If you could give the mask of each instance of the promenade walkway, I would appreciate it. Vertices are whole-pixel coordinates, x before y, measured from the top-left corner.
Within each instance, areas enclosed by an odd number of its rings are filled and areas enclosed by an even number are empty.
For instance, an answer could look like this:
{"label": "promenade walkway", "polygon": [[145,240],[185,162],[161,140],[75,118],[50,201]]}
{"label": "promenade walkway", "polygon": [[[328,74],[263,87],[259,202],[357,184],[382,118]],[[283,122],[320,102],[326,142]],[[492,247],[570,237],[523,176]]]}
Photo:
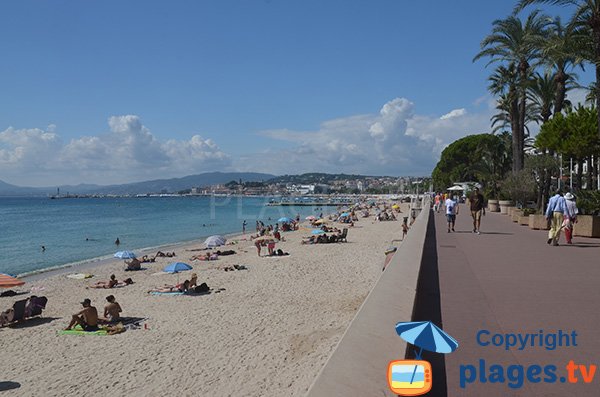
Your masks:
{"label": "promenade walkway", "polygon": [[[600,396],[600,367],[595,373],[592,383],[584,383],[580,369],[573,373],[577,377],[578,383],[570,383],[566,366],[572,359],[575,364],[600,365],[600,240],[574,237],[574,245],[553,247],[546,244],[546,232],[533,230],[510,221],[508,216],[490,212],[482,218],[481,235],[473,234],[470,213],[462,204],[454,233],[447,233],[445,215],[441,212],[431,216],[427,235],[425,254],[421,271],[419,291],[414,320],[431,320],[442,323],[444,330],[457,339],[460,345],[457,351],[447,355],[430,355],[423,357],[434,361],[434,388],[429,395],[468,396],[488,397],[501,396]],[[535,346],[528,345],[521,350],[516,346],[507,351],[504,346],[481,346],[477,341],[477,333],[482,330],[490,331],[481,335],[482,342],[490,342],[494,334],[536,334]],[[576,331],[576,346],[564,346],[565,342],[573,343],[572,337],[562,337],[562,347],[558,346],[553,350],[540,345],[540,340],[551,345],[552,337],[540,338],[540,334],[557,334],[559,330],[568,335]],[[552,380],[552,369],[543,367],[555,365],[555,383],[547,383],[543,379]],[[541,375],[534,366],[527,375],[528,368],[534,365],[542,366]],[[466,387],[461,387],[461,366]],[[491,383],[494,375],[504,383]],[[588,367],[587,376],[593,375]]]}

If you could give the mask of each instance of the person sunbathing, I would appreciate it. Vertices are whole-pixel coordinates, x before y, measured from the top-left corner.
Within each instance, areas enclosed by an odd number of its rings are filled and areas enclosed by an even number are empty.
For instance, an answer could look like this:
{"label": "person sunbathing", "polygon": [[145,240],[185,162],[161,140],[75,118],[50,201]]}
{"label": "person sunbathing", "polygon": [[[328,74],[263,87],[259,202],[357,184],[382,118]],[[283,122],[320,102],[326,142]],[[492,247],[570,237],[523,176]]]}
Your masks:
{"label": "person sunbathing", "polygon": [[98,313],[96,308],[91,305],[91,300],[87,298],[81,303],[84,308],[79,312],[72,315],[72,319],[68,326],[64,330],[71,330],[75,324],[79,324],[85,332],[89,332],[98,331]]}
{"label": "person sunbathing", "polygon": [[155,288],[151,290],[148,291],[148,293],[153,292],[159,292],[163,293],[174,292],[187,292],[189,288],[190,281],[188,280],[183,281],[185,282],[175,285],[176,286],[164,285],[163,287]]}
{"label": "person sunbathing", "polygon": [[118,302],[116,302],[114,295],[110,295],[106,297],[108,304],[104,308],[104,317],[99,319],[99,322],[104,323],[117,323],[120,319],[120,314],[122,311],[122,309]]}
{"label": "person sunbathing", "polygon": [[155,262],[155,258],[151,258],[147,256],[149,255],[144,255],[142,258],[141,263],[144,263]]}
{"label": "person sunbathing", "polygon": [[108,282],[104,281],[99,281],[95,284],[90,286],[89,288],[111,288],[115,287],[118,283],[114,274],[112,274],[109,281]]}
{"label": "person sunbathing", "polygon": [[128,271],[135,270],[141,270],[141,262],[136,258],[134,258],[130,261],[126,261],[124,262],[128,265],[126,269],[124,269]]}

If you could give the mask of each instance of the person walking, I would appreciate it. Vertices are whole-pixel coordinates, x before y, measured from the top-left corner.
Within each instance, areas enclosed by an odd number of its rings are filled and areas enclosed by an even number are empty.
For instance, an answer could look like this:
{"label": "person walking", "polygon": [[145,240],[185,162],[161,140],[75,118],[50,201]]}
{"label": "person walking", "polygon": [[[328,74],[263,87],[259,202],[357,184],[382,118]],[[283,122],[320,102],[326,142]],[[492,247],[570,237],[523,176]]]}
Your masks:
{"label": "person walking", "polygon": [[567,244],[572,244],[572,238],[574,223],[577,223],[577,219],[578,209],[575,201],[575,197],[572,193],[568,192],[564,195],[568,216],[566,216],[563,222],[565,235],[566,240]]}
{"label": "person walking", "polygon": [[243,234],[244,235],[245,235],[247,223],[245,219],[242,224]]}
{"label": "person walking", "polygon": [[448,233],[453,232],[456,230],[454,228],[455,224],[456,216],[458,213],[458,203],[452,199],[453,198],[448,197],[445,202],[446,212],[446,216],[448,224]]}
{"label": "person walking", "polygon": [[470,209],[473,220],[473,233],[480,234],[480,225],[482,213],[485,216],[484,197],[480,192],[477,186],[474,190],[469,197]]}
{"label": "person walking", "polygon": [[561,195],[561,191],[559,188],[549,200],[545,216],[546,219],[551,222],[551,226],[548,235],[547,243],[557,247],[560,236],[560,233],[565,215],[569,216],[565,198]]}

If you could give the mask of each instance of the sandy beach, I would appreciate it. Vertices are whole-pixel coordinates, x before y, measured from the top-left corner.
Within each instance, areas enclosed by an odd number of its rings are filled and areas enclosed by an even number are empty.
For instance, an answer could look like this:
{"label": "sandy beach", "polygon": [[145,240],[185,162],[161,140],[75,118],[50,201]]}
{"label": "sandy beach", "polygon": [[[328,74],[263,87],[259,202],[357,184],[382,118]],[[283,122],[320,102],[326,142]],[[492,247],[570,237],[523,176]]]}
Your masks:
{"label": "sandy beach", "polygon": [[[94,278],[83,280],[68,279],[63,273],[29,283],[20,290],[41,287],[49,302],[41,320],[34,319],[17,326],[0,328],[0,350],[3,356],[0,382],[17,382],[21,387],[2,393],[7,396],[60,396],[81,394],[96,395],[109,392],[119,392],[131,395],[160,396],[173,393],[202,396],[300,396],[304,395],[381,273],[385,251],[392,239],[401,237],[401,221],[377,222],[372,218],[362,218],[348,233],[348,243],[301,245],[301,237],[311,235],[305,223],[300,231],[283,233],[286,240],[276,246],[291,255],[277,258],[259,257],[251,241],[239,240],[238,244],[224,247],[235,250],[237,254],[206,262],[188,260],[203,246],[200,242],[176,248],[176,260],[192,264],[200,282],[205,282],[214,290],[211,294],[199,296],[153,296],[146,293],[151,288],[190,278],[191,272],[154,275],[174,258],[158,258],[155,263],[144,264],[146,271],[124,272],[123,261],[117,260],[84,272],[94,274]],[[60,335],[59,331],[67,325],[72,314],[80,310],[83,298],[90,298],[101,314],[108,294],[113,294],[123,308],[123,316],[145,317],[147,327],[112,336]],[[136,284],[116,289],[86,289],[90,284],[107,279],[113,272],[120,281],[131,276]],[[0,298],[2,311],[28,295]],[[224,266],[245,265],[247,270],[223,271]]]}

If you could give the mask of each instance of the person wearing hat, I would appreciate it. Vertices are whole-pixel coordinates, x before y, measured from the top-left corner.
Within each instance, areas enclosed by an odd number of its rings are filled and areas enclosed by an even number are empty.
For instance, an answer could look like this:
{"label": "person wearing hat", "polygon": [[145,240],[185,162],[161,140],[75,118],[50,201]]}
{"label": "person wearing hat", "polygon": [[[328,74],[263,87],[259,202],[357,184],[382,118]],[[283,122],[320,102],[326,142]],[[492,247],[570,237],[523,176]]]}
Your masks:
{"label": "person wearing hat", "polygon": [[568,216],[565,215],[565,220],[563,221],[565,236],[567,244],[572,244],[572,236],[573,226],[577,221],[578,208],[576,206],[575,197],[572,193],[568,192],[564,196],[566,203],[566,205]]}
{"label": "person wearing hat", "polygon": [[551,221],[551,226],[548,235],[547,243],[557,247],[560,236],[560,233],[565,216],[570,217],[564,196],[562,196],[560,188],[556,192],[549,200],[545,216],[547,220]]}
{"label": "person wearing hat", "polygon": [[90,332],[98,330],[98,313],[96,308],[91,305],[91,301],[88,297],[81,302],[84,309],[73,315],[70,324],[64,330],[71,330],[74,325],[78,324],[81,326],[84,331]]}

